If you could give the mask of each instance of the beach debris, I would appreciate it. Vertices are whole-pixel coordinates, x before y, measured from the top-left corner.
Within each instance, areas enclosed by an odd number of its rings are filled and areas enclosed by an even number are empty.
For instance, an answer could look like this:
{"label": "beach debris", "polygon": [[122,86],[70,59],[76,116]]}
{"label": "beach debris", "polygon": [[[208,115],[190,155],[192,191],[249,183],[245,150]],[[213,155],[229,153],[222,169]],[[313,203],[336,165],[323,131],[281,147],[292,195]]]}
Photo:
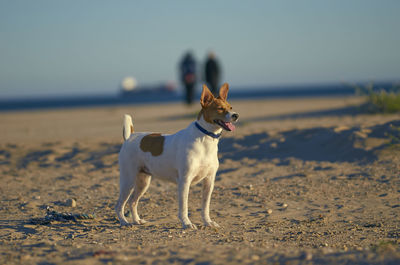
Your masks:
{"label": "beach debris", "polygon": [[75,208],[77,205],[76,200],[72,198],[68,198],[70,199],[67,199],[65,205],[69,207]]}
{"label": "beach debris", "polygon": [[50,224],[54,221],[67,222],[72,221],[77,222],[80,220],[84,220],[95,219],[95,215],[93,214],[73,213],[64,213],[53,210],[49,207],[47,207],[46,217],[42,218],[32,218],[29,223],[36,224],[45,225]]}

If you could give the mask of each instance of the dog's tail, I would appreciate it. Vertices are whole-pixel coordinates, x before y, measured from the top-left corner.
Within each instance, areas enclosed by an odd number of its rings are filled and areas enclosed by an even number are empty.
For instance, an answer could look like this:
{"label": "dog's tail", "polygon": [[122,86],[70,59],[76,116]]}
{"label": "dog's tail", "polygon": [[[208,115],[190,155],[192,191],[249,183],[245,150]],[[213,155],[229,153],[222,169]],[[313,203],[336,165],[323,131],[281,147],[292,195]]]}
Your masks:
{"label": "dog's tail", "polygon": [[126,114],[124,115],[123,124],[123,139],[126,140],[127,140],[134,131],[132,119],[130,115]]}

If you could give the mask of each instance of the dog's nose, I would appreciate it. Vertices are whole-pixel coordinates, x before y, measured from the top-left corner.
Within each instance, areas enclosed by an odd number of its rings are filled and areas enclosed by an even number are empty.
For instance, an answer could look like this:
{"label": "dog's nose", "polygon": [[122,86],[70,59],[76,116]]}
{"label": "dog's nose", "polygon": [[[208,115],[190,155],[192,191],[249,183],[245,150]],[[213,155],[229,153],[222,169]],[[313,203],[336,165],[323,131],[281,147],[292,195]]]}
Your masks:
{"label": "dog's nose", "polygon": [[232,115],[232,119],[233,121],[237,121],[239,117],[239,114],[235,113],[233,114]]}

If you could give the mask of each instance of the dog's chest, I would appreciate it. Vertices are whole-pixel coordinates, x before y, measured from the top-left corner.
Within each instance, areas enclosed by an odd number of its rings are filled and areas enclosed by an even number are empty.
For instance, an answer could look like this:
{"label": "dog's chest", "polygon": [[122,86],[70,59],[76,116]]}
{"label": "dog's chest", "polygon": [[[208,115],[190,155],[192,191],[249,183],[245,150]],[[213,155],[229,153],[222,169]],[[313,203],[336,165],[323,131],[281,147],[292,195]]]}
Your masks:
{"label": "dog's chest", "polygon": [[216,160],[217,160],[218,146],[218,141],[207,139],[203,140],[205,141],[200,141],[193,143],[195,144],[191,147],[193,150],[193,152],[188,152],[194,156],[193,159],[197,159],[199,162],[203,164],[212,162]]}
{"label": "dog's chest", "polygon": [[193,183],[196,183],[200,181],[205,177],[212,175],[217,171],[218,165],[218,157],[217,155],[218,151],[218,147],[217,142],[202,142],[197,145],[193,146],[193,152],[189,152],[189,159],[190,163],[189,167],[191,167],[191,171],[194,172],[194,176]]}

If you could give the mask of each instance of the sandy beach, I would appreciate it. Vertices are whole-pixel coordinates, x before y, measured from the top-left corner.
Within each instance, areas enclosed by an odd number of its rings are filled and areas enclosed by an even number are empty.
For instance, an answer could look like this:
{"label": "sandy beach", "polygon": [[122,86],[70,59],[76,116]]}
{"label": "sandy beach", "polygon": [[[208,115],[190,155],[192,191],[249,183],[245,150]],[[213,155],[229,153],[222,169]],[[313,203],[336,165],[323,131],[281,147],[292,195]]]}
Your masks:
{"label": "sandy beach", "polygon": [[0,112],[0,264],[340,264],[400,264],[400,115],[366,114],[358,108],[363,98],[351,97],[328,98],[229,101],[240,116],[235,132],[225,132],[219,144],[220,165],[211,202],[211,217],[222,226],[216,229],[202,227],[200,212],[201,186],[192,186],[189,201],[190,219],[201,229],[197,230],[182,230],[177,215],[177,198],[176,185],[155,179],[139,204],[139,212],[148,221],[145,225],[121,228],[114,212],[119,190],[118,154],[122,141],[122,118],[125,113],[132,114],[136,131],[148,131],[172,133],[184,128],[196,118],[200,104],[189,108],[181,104],[167,104],[10,112]]}

